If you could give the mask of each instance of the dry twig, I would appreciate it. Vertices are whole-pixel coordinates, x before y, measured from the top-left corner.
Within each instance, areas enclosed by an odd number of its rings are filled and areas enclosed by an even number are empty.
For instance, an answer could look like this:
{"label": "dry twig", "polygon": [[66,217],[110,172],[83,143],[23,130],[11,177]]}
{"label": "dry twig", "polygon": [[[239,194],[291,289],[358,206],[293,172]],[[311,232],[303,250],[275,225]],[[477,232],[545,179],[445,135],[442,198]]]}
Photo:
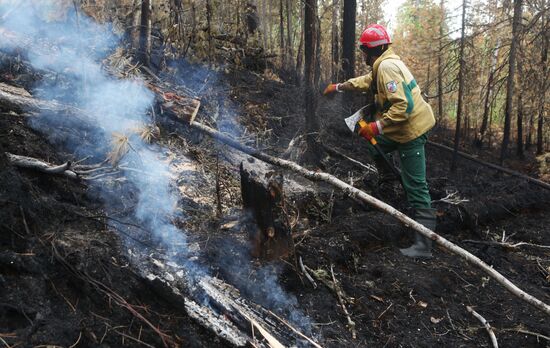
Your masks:
{"label": "dry twig", "polygon": [[498,348],[498,343],[495,335],[490,325],[483,316],[482,316],[474,310],[471,306],[467,306],[466,308],[468,312],[472,314],[475,318],[479,320],[485,328],[490,336],[491,342],[494,348]]}
{"label": "dry twig", "polygon": [[485,241],[468,240],[464,240],[462,241],[466,243],[479,244],[495,246],[499,246],[505,249],[513,250],[517,250],[521,248],[522,247],[529,247],[541,249],[546,250],[550,250],[550,246],[545,245],[541,245],[527,242],[520,242],[512,244],[512,243],[507,242]]}
{"label": "dry twig", "polygon": [[521,326],[519,326],[515,328],[501,329],[500,330],[500,331],[507,332],[515,332],[533,336],[537,337],[537,342],[539,339],[543,339],[549,341],[550,341],[550,337],[534,332],[523,329]]}
{"label": "dry twig", "polygon": [[301,255],[299,258],[299,264],[302,271],[306,277],[312,285],[315,290],[317,288],[317,284],[313,279],[304,266]]}
{"label": "dry twig", "polygon": [[331,265],[331,273],[333,281],[336,294],[337,294],[338,300],[346,316],[349,328],[352,333],[352,338],[356,340],[357,333],[356,335],[355,323],[351,318],[347,309],[345,305],[345,303],[342,297],[342,292],[339,287],[333,271],[333,265]]}

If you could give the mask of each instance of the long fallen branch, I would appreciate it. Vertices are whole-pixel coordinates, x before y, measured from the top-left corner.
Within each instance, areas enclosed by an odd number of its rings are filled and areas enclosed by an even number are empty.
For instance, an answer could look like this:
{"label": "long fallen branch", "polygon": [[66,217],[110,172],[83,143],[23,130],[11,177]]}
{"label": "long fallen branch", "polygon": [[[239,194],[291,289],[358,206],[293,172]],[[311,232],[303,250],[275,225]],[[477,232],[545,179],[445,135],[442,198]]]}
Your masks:
{"label": "long fallen branch", "polygon": [[[457,154],[462,157],[469,160],[493,169],[514,176],[518,177],[536,185],[550,190],[550,184],[545,182],[528,176],[513,170],[484,161],[466,153],[457,150]],[[454,149],[450,147],[437,143],[430,141],[426,142],[430,145],[443,150],[454,152]]]}
{"label": "long fallen branch", "polygon": [[346,183],[339,179],[327,173],[311,171],[293,162],[268,155],[255,149],[242,144],[233,139],[210,127],[195,121],[191,121],[191,126],[228,145],[263,161],[296,172],[313,181],[322,181],[330,184],[342,190],[349,196],[360,200],[394,217],[406,226],[431,239],[444,248],[477,266],[502,285],[510,292],[521,299],[550,316],[550,306],[524,291],[518,287],[505,277],[486,263],[474,255],[432,231],[391,206]]}

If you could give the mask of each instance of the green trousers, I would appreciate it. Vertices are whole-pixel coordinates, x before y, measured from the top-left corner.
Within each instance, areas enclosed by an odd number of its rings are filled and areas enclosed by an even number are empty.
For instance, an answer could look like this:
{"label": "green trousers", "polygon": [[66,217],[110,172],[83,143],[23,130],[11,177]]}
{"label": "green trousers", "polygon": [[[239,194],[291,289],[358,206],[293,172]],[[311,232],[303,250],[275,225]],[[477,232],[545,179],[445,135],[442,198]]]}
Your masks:
{"label": "green trousers", "polygon": [[[401,177],[409,204],[414,208],[431,208],[431,200],[426,179],[426,170],[425,145],[428,136],[425,134],[407,143],[398,143],[382,135],[376,137],[377,142],[384,153],[390,153],[397,150],[400,158],[401,168]],[[379,167],[384,161],[379,155],[372,145],[369,144],[369,150]]]}

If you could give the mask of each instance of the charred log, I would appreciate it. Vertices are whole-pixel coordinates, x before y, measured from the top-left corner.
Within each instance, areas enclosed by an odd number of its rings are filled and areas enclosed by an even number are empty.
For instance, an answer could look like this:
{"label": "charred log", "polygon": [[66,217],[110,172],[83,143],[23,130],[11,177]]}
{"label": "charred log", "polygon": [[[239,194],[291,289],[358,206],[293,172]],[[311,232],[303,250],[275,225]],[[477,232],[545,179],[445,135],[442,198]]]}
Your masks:
{"label": "charred log", "polygon": [[263,164],[255,162],[252,158],[252,162],[242,162],[240,167],[241,183],[241,191],[244,209],[251,215],[258,228],[249,230],[249,236],[252,246],[251,253],[253,257],[259,257],[265,259],[273,259],[286,256],[289,252],[292,244],[291,231],[287,215],[285,211],[283,184],[283,178],[281,174],[276,174],[273,172],[266,172],[261,170]]}

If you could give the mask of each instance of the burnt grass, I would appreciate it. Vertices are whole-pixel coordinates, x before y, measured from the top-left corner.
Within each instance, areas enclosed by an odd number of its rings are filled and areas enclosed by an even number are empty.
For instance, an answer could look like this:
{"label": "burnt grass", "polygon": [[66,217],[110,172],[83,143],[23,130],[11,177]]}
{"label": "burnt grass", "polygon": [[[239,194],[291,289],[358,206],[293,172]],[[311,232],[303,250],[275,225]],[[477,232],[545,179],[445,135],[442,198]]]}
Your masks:
{"label": "burnt grass", "polygon": [[[160,296],[129,266],[120,238],[106,223],[104,206],[92,193],[85,183],[15,168],[8,163],[4,151],[62,163],[70,157],[59,144],[55,146],[27,126],[25,118],[5,111],[0,117],[0,336],[8,345],[26,347],[46,344],[108,347],[139,346],[141,341],[153,346],[162,346],[162,340],[154,330],[113,299],[115,292],[178,345],[188,347],[217,347],[225,344],[189,318],[184,311]],[[550,336],[547,316],[515,297],[473,265],[436,246],[433,260],[422,261],[404,258],[397,249],[410,243],[411,233],[390,217],[349,199],[320,183],[318,197],[303,199],[300,222],[295,229],[295,253],[286,260],[269,262],[279,270],[279,281],[285,290],[297,299],[300,311],[310,318],[312,335],[325,347],[421,347],[436,346],[463,347],[492,346],[485,329],[465,308],[471,306],[491,323],[501,347],[546,347],[549,341],[517,330]],[[449,172],[451,154],[427,146],[428,176],[432,198],[436,200],[456,191],[466,202],[459,206],[438,202],[438,232],[488,263],[523,289],[546,303],[550,303],[549,251],[535,248],[509,250],[498,246],[465,242],[499,240],[504,236],[511,241],[550,245],[550,194],[543,189],[461,159],[456,173]],[[290,141],[303,127],[302,91],[299,87],[270,80],[246,71],[225,74],[215,87],[206,89],[201,117],[207,117],[211,103],[228,97],[238,108],[237,122],[259,132],[268,129],[267,151],[280,156]],[[338,97],[332,100],[321,100],[319,107],[322,127],[320,138],[322,143],[365,163],[370,162],[361,140],[350,136],[342,121],[343,114]],[[379,187],[373,185],[373,175],[340,158],[325,156],[320,168],[349,181],[352,177],[355,185],[407,213],[404,194],[396,183],[387,183]],[[208,265],[215,275],[231,280],[231,274],[224,274],[220,253],[239,258],[243,254],[228,247],[233,239],[242,246],[243,235],[234,236],[219,228],[228,216],[201,225],[202,263]],[[296,261],[299,255],[312,270],[322,269],[330,273],[331,266],[346,295],[353,299],[347,308],[357,329],[357,338],[352,340],[345,316],[334,293],[320,282],[315,290],[301,273]],[[192,132],[184,135],[194,144],[207,144],[212,141]],[[431,135],[432,140],[447,144],[448,134],[440,128]],[[224,202],[225,214],[239,204],[236,200]],[[196,150],[209,157],[208,145]],[[101,291],[91,285],[91,280],[102,284]],[[227,170],[235,172],[230,163],[222,163]],[[491,152],[482,152],[481,157],[491,159]],[[251,262],[257,266],[268,264],[257,260]],[[513,166],[520,169],[522,162],[516,161]]]}

